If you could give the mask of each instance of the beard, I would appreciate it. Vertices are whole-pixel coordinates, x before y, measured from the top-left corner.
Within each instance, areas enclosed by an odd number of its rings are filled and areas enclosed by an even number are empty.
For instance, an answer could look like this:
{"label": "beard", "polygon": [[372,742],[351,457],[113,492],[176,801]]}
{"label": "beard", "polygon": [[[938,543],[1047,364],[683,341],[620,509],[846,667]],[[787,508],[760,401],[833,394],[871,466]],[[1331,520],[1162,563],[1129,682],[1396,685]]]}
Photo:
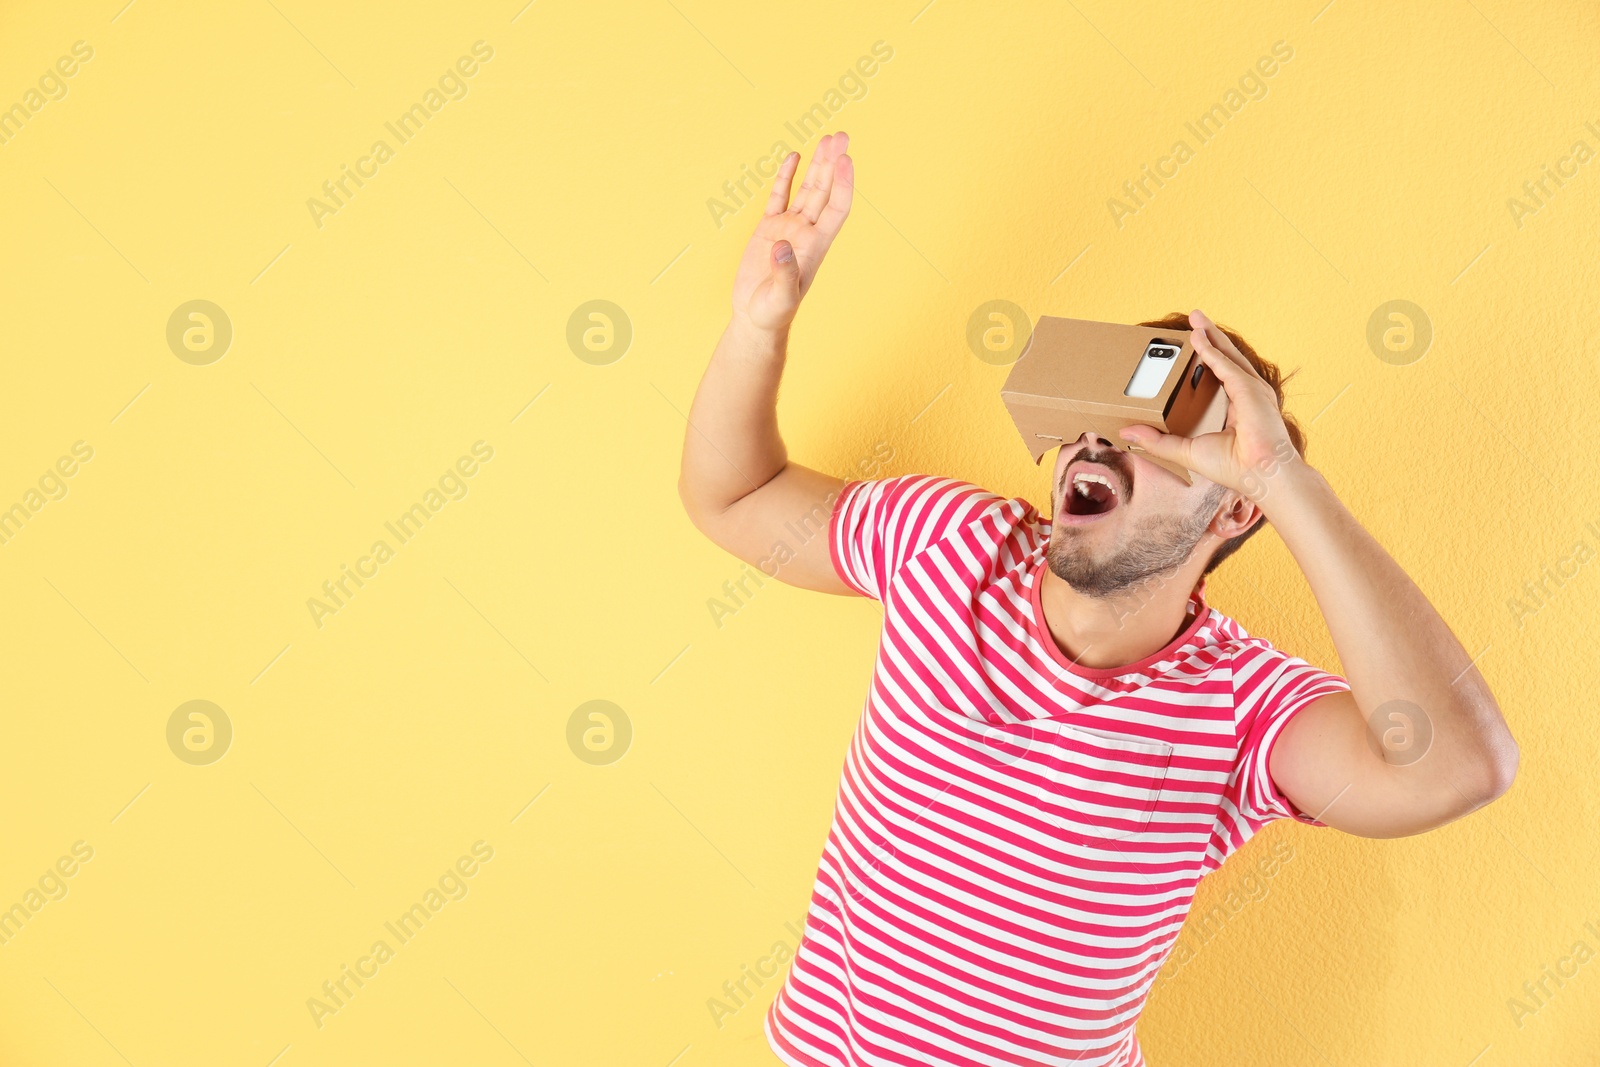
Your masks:
{"label": "beard", "polygon": [[1212,488],[1193,513],[1188,515],[1167,515],[1147,519],[1131,532],[1129,543],[1113,551],[1107,558],[1095,558],[1087,547],[1077,542],[1078,529],[1058,525],[1052,528],[1046,556],[1050,569],[1078,593],[1095,598],[1111,598],[1121,596],[1161,575],[1169,577],[1187,561],[1206,531],[1226,489],[1219,485]]}

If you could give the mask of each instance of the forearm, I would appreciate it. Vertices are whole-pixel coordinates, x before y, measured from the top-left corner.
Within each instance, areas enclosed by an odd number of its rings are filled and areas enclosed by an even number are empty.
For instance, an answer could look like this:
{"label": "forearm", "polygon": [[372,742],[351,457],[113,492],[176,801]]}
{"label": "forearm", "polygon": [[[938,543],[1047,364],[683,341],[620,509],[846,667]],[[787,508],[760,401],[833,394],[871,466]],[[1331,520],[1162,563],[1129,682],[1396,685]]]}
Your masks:
{"label": "forearm", "polygon": [[734,318],[720,338],[691,405],[681,462],[680,493],[691,515],[717,514],[775,477],[788,460],[776,417],[777,395],[786,358],[787,331],[769,332],[757,329]]}
{"label": "forearm", "polygon": [[[1369,719],[1392,701],[1406,701],[1420,709],[1432,734],[1426,758],[1404,763],[1407,777],[1476,796],[1497,792],[1515,762],[1515,745],[1494,699],[1472,659],[1418,587],[1342,503],[1322,475],[1297,459],[1274,472],[1261,505],[1304,573],[1320,607],[1361,713]],[[1383,710],[1378,728],[1406,725]]]}

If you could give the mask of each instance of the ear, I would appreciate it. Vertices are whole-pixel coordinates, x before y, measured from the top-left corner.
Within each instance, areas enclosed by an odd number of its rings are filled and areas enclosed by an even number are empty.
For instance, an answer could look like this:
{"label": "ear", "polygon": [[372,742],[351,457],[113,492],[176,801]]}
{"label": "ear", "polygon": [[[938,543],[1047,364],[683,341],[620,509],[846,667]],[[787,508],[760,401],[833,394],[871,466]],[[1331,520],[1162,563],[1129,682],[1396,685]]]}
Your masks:
{"label": "ear", "polygon": [[1237,491],[1229,490],[1220,501],[1217,511],[1208,528],[1214,534],[1222,540],[1228,540],[1244,533],[1264,519],[1264,514],[1256,503]]}

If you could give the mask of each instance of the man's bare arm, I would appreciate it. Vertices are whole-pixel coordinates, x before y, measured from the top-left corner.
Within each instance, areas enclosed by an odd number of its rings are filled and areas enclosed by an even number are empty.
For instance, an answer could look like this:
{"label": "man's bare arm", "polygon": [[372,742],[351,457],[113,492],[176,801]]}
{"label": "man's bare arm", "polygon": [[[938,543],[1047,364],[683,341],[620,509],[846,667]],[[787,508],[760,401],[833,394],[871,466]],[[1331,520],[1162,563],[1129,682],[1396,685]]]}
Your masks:
{"label": "man's bare arm", "polygon": [[1298,809],[1353,835],[1384,838],[1417,834],[1465,815],[1505,793],[1514,778],[1519,752],[1488,686],[1444,620],[1403,570],[1343,505],[1325,479],[1301,459],[1290,444],[1272,390],[1226,336],[1197,310],[1190,316],[1196,350],[1227,391],[1230,410],[1225,430],[1193,439],[1164,435],[1144,426],[1123,430],[1123,437],[1245,495],[1265,513],[1305,574],[1339,653],[1352,692],[1320,697],[1293,716],[1273,747],[1269,768],[1274,781]]}
{"label": "man's bare arm", "polygon": [[1275,478],[1266,501],[1267,514],[1304,572],[1326,621],[1353,690],[1316,700],[1288,723],[1273,750],[1270,769],[1274,779],[1298,808],[1341,830],[1367,837],[1399,837],[1423,832],[1465,815],[1502,795],[1513,781],[1519,752],[1488,685],[1448,626],[1414,582],[1345,507],[1319,473],[1300,463],[1284,467]]}
{"label": "man's bare arm", "polygon": [[802,184],[790,201],[790,189],[800,156],[794,152],[783,161],[764,212],[736,273],[732,316],[714,352],[691,407],[682,458],[678,493],[692,522],[715,543],[746,562],[773,573],[774,549],[781,541],[789,550],[775,576],[789,584],[830,593],[852,594],[833,568],[826,537],[810,536],[798,545],[792,527],[826,525],[831,506],[845,481],[789,461],[776,416],[777,395],[786,359],[789,330],[800,301],[849,212],[855,175],[843,132],[821,139]]}

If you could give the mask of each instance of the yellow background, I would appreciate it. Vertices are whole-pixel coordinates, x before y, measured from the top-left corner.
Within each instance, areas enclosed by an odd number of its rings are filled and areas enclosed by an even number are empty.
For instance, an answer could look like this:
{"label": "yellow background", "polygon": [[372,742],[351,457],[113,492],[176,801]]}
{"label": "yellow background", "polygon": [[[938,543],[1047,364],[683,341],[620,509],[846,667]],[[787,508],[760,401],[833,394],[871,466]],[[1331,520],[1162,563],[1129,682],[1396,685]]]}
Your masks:
{"label": "yellow background", "polygon": [[[724,321],[732,270],[759,206],[717,225],[707,201],[762,156],[879,40],[894,52],[829,124],[851,131],[860,197],[798,321],[780,414],[793,457],[842,475],[887,443],[885,474],[939,471],[1040,502],[1046,491],[997,400],[1004,373],[966,348],[967,318],[991,299],[1041,312],[1124,322],[1199,305],[1298,375],[1289,389],[1314,461],[1439,606],[1489,679],[1522,746],[1522,773],[1506,799],[1436,834],[1381,843],[1280,823],[1201,887],[1196,911],[1248,899],[1154,994],[1140,1029],[1152,1064],[1585,1064],[1600,1046],[1600,962],[1589,962],[1520,1026],[1507,1002],[1600,927],[1595,643],[1600,537],[1594,253],[1600,162],[1590,162],[1519,226],[1506,204],[1600,120],[1594,11],[1579,3],[1223,4],[735,4],[696,0],[376,5],[109,1],[8,6],[0,39],[0,104],[18,100],[80,39],[95,55],[0,151],[5,387],[0,393],[0,506],[10,507],[79,439],[95,454],[0,551],[6,666],[0,908],[16,903],[80,839],[95,853],[0,951],[0,1062],[8,1064],[736,1064],[769,1062],[758,1031],[775,982],[718,1028],[707,1005],[803,916],[842,758],[870,674],[878,608],[768,584],[717,626],[707,603],[745,569],[690,528],[674,491],[685,410]],[[1212,602],[1294,653],[1338,666],[1304,581],[1270,532],[1213,576]],[[495,858],[320,1029],[305,1004],[480,839]],[[480,439],[495,458],[320,629],[305,606]],[[306,205],[480,39],[495,56],[320,229]],[[1368,316],[1393,298],[1416,302],[1433,323],[1432,349],[1408,366],[1383,363],[1366,343]],[[582,763],[566,743],[569,716],[592,699],[614,701],[633,725],[631,748],[609,767]],[[192,298],[223,307],[235,334],[222,360],[194,367],[167,348],[167,318]],[[224,708],[235,736],[220,762],[188,766],[166,744],[168,717],[195,698]],[[567,347],[567,318],[593,298],[623,307],[635,334],[621,360],[596,367]],[[1294,53],[1208,144],[1184,130],[1279,41]],[[1182,137],[1196,155],[1119,229],[1106,202]],[[1530,614],[1509,603],[1583,542],[1583,563]],[[1295,851],[1262,892],[1245,869],[1281,840]]]}

